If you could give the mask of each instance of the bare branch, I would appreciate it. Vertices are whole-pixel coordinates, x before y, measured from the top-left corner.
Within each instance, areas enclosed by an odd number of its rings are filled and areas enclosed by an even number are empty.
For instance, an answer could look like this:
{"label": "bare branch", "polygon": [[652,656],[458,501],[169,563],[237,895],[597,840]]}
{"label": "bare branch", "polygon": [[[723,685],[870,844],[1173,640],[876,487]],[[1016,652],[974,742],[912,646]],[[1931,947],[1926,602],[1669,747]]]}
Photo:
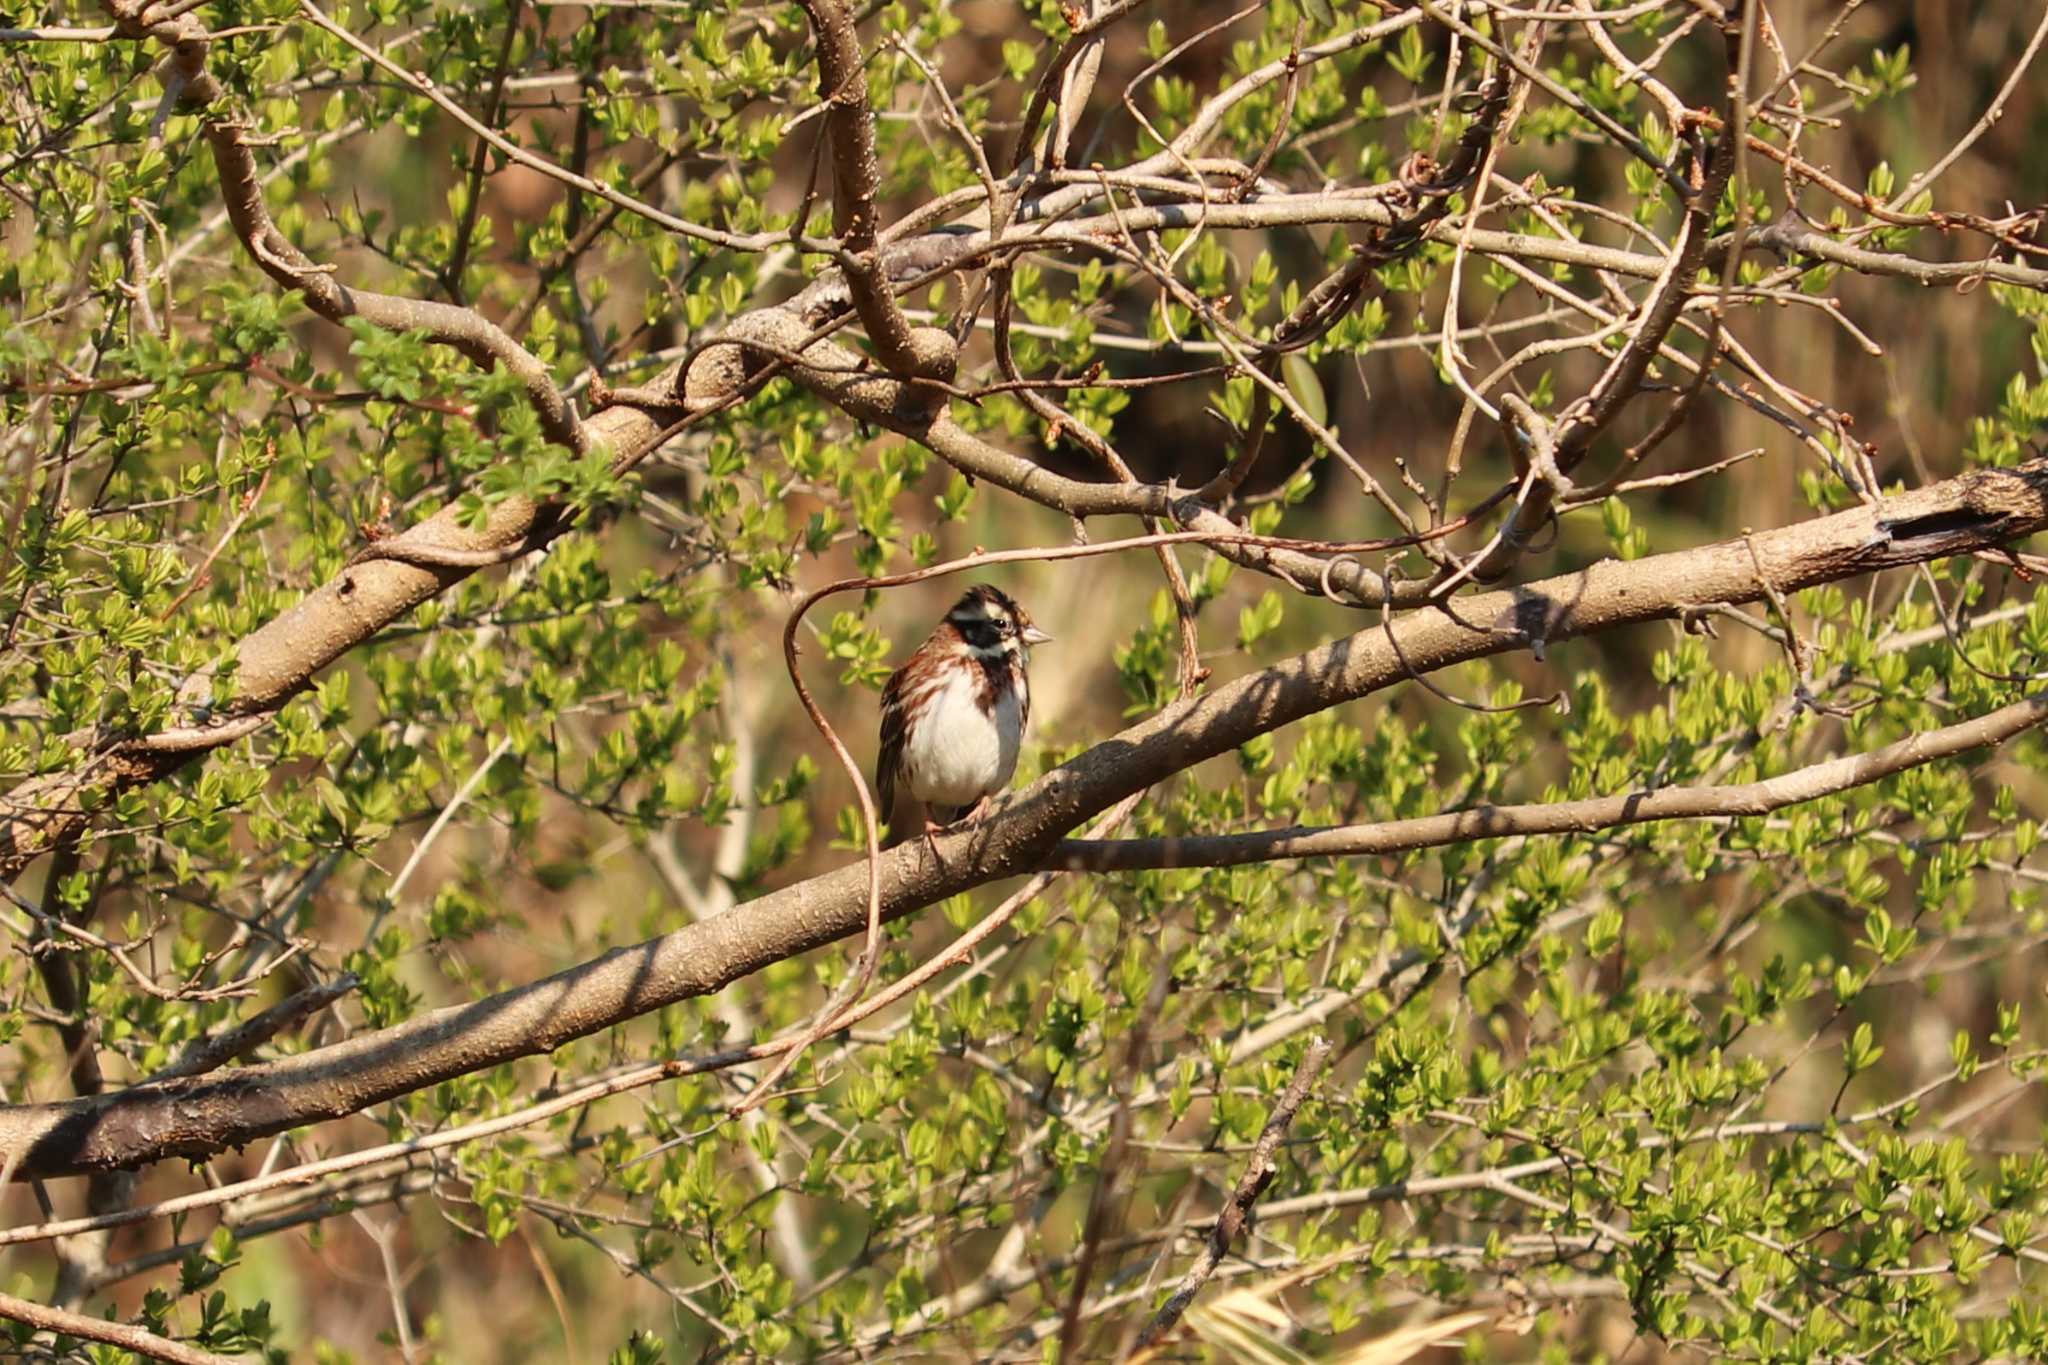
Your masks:
{"label": "bare branch", "polygon": [[[1836,240],[1789,217],[1748,234],[1747,246],[1769,250],[1797,264],[1796,257],[1805,256],[1867,274],[1907,279],[1928,286],[1939,285],[1970,286],[1988,281],[2048,292],[2048,271],[2011,261],[1989,258],[1980,261],[1926,262],[1894,252],[1875,251]],[[1725,254],[1725,243],[1717,239],[1713,254]]]}
{"label": "bare branch", "polygon": [[350,973],[301,990],[231,1029],[216,1036],[195,1041],[180,1057],[150,1078],[158,1081],[205,1074],[233,1061],[246,1058],[281,1033],[337,1001],[355,989],[360,982]]}
{"label": "bare branch", "polygon": [[1845,756],[1749,783],[1666,788],[1578,800],[1508,806],[1484,806],[1412,819],[1331,827],[1104,841],[1063,841],[1047,865],[1067,871],[1129,871],[1142,869],[1230,865],[1295,858],[1379,855],[1495,838],[1580,834],[1661,821],[1752,817],[1844,792],[1922,765],[2002,743],[2048,720],[2048,696],[2036,696],[1954,725],[1919,733],[1867,753]]}
{"label": "bare branch", "polygon": [[39,1332],[53,1332],[80,1339],[111,1344],[153,1359],[183,1365],[238,1365],[231,1358],[153,1333],[143,1328],[118,1323],[36,1303],[7,1294],[0,1294],[0,1317],[27,1324]]}
{"label": "bare branch", "polygon": [[[1496,581],[1507,572],[1553,514],[1554,501],[1572,491],[1559,485],[1585,455],[1596,437],[1610,425],[1639,392],[1652,364],[1696,287],[1696,275],[1705,258],[1715,214],[1735,168],[1739,138],[1725,129],[1710,151],[1695,152],[1696,182],[1686,187],[1685,216],[1664,271],[1630,330],[1629,338],[1592,387],[1558,422],[1554,438],[1539,439],[1513,420],[1507,423],[1511,446],[1526,453],[1539,448],[1554,448],[1554,464],[1521,500],[1479,562],[1459,572],[1482,582]],[[1728,80],[1732,99],[1738,80],[1731,59]]]}
{"label": "bare branch", "polygon": [[826,127],[831,146],[835,193],[835,229],[848,256],[842,261],[856,313],[891,373],[950,381],[957,363],[957,350],[949,335],[937,329],[912,329],[885,280],[877,252],[880,169],[867,93],[865,66],[852,13],[844,0],[801,0],[817,39],[820,94],[827,106]]}
{"label": "bare branch", "polygon": [[1273,1156],[1331,1053],[1330,1043],[1319,1037],[1311,1041],[1286,1089],[1277,1099],[1236,1187],[1215,1219],[1206,1244],[1172,1296],[1163,1304],[1141,1333],[1135,1345],[1140,1352],[1162,1339],[1176,1324],[1215,1271],[1250,1216],[1252,1207],[1278,1170]]}

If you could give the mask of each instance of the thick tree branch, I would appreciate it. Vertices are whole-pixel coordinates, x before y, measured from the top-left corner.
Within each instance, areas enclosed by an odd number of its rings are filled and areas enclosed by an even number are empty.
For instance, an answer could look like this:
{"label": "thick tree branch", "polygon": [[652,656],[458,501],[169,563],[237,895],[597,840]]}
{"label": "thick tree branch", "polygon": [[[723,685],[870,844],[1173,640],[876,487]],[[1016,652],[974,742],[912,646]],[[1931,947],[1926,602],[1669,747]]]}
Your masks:
{"label": "thick tree branch", "polygon": [[[449,512],[374,548],[373,555],[245,641],[238,651],[240,693],[234,705],[201,725],[103,748],[81,770],[29,779],[0,799],[0,875],[11,875],[63,833],[83,827],[91,805],[107,794],[156,780],[197,754],[239,738],[328,664],[407,611],[477,569],[517,556],[551,533],[550,511],[516,500],[499,506],[481,534],[465,532]],[[850,412],[926,442],[957,468],[1077,516],[1120,514],[1171,518],[1188,529],[1228,533],[1234,525],[1208,508],[1176,502],[1171,488],[1060,479],[1028,460],[988,445],[930,406],[931,390],[841,379],[828,386],[807,375],[812,387],[842,389]],[[544,372],[470,327],[474,314],[446,317],[409,311],[416,302],[347,290],[279,234],[264,208],[251,154],[240,129],[218,120],[207,130],[235,225],[263,269],[338,318],[353,312],[393,326],[426,325],[445,341],[480,347],[471,354],[508,363],[526,378],[544,412],[556,391]],[[1348,222],[1391,228],[1400,217],[1384,198],[1322,194],[1255,197],[1246,202],[1135,205],[1101,218],[1044,221],[1056,198],[1077,195],[1069,208],[1102,194],[1101,186],[1076,183],[1023,210],[1022,220],[1001,234],[1002,245],[1091,249],[1104,231],[1200,227],[1211,230]],[[1415,606],[1430,594],[1422,581],[1387,583],[1359,561],[1237,545],[1222,551],[1241,564],[1280,576],[1298,588],[1360,605]],[[1482,254],[1562,263],[1640,278],[1678,279],[1671,259],[1575,242],[1471,229],[1441,220],[1423,229],[1431,239],[1454,240]],[[195,17],[166,7],[112,0],[123,37],[153,39],[168,47],[186,101],[218,99],[220,87],[205,70],[206,33]],[[956,269],[997,249],[983,232],[915,238],[888,250],[883,269],[893,283],[911,260]],[[606,442],[629,465],[655,436],[662,413],[611,407],[586,423],[588,440]],[[742,318],[733,331],[763,326],[765,339],[792,342],[792,307]],[[805,290],[806,313],[855,297],[852,281],[834,278]],[[1861,251],[1852,266],[1916,279],[1924,263]],[[823,368],[857,365],[854,353],[817,347],[809,353]],[[950,355],[950,344],[933,330],[934,355]]]}
{"label": "thick tree branch", "polygon": [[[1066,831],[1131,793],[1317,712],[1449,665],[1682,615],[1709,604],[1747,602],[1880,570],[1996,547],[2048,527],[2048,459],[2009,470],[1986,470],[1796,526],[1625,563],[1614,560],[1519,588],[1478,594],[1372,626],[1164,709],[1003,799],[983,821],[936,837],[937,862],[917,840],[882,855],[884,917],[897,919],[945,897],[1044,864]],[[460,1075],[538,1054],[676,1001],[711,993],[768,965],[863,930],[867,903],[867,865],[858,861],[670,933],[521,987],[301,1055],[204,1077],[149,1084],[94,1099],[0,1109],[0,1152],[25,1179],[213,1154],[272,1133],[338,1117]]]}
{"label": "thick tree branch", "polygon": [[[207,710],[212,684],[210,675],[197,675],[182,688],[182,701],[206,715],[204,722],[170,732],[110,743],[75,770],[28,779],[0,797],[0,877],[11,877],[66,835],[83,828],[106,796],[160,779],[196,757],[251,733],[333,662],[421,604],[488,565],[546,544],[562,527],[558,508],[515,496],[492,507],[483,528],[469,531],[454,503],[406,531],[373,544],[369,557],[343,567],[333,578],[242,640],[230,664],[236,681],[233,700],[221,709]],[[657,446],[681,411],[618,405],[599,411],[586,425],[591,437],[613,452],[614,468],[627,469]]]}
{"label": "thick tree branch", "polygon": [[[161,779],[195,757],[251,734],[329,665],[420,604],[484,568],[506,562],[547,544],[566,527],[558,507],[515,496],[491,507],[483,528],[467,529],[455,504],[399,534],[373,543],[317,590],[242,640],[228,666],[236,676],[234,698],[226,707],[210,708],[211,674],[195,675],[181,690],[181,701],[203,720],[159,734],[105,743],[75,769],[29,778],[0,797],[0,877],[11,877],[65,836],[85,827],[108,796]],[[736,347],[712,345],[665,369],[627,401],[605,405],[583,425],[589,442],[611,452],[614,471],[627,471],[676,431],[676,423],[734,401],[776,361],[773,355],[742,365]],[[814,325],[842,315],[850,300],[850,284],[836,275],[818,280],[786,304],[737,319],[732,332],[797,347],[809,341]],[[935,234],[891,247],[881,256],[890,279],[952,269],[967,251],[955,235]],[[873,378],[908,423],[931,423],[930,390]],[[853,352],[822,342],[812,357],[830,357],[844,384],[863,366]],[[934,338],[950,355],[952,338],[939,329],[917,328],[915,339]]]}
{"label": "thick tree branch", "polygon": [[820,93],[827,106],[826,123],[834,181],[835,229],[847,254],[842,264],[855,311],[886,367],[892,373],[951,381],[958,356],[949,335],[936,329],[912,329],[887,282],[877,249],[880,173],[863,58],[852,13],[845,0],[801,0],[816,36]]}

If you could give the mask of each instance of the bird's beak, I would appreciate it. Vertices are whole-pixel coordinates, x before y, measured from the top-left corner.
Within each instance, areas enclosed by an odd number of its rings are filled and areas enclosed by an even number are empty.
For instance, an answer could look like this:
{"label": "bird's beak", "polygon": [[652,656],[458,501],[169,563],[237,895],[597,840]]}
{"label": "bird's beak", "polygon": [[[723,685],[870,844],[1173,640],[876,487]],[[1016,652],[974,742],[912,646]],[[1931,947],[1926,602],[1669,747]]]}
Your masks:
{"label": "bird's beak", "polygon": [[1055,638],[1035,625],[1026,625],[1021,634],[1021,638],[1028,647],[1051,642]]}

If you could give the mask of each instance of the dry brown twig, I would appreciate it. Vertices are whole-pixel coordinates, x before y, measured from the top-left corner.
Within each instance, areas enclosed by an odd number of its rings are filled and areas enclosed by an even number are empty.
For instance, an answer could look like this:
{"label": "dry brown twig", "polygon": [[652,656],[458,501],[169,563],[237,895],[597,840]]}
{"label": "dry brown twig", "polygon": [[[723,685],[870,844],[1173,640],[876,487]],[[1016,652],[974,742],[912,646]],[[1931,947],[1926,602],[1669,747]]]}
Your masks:
{"label": "dry brown twig", "polygon": [[163,1336],[140,1327],[114,1322],[48,1306],[7,1294],[0,1294],[0,1317],[28,1325],[38,1332],[47,1332],[109,1344],[151,1359],[178,1365],[238,1365],[234,1359]]}
{"label": "dry brown twig", "polygon": [[1248,1223],[1255,1202],[1278,1171],[1274,1154],[1331,1055],[1331,1045],[1319,1036],[1309,1043],[1287,1087],[1279,1094],[1237,1184],[1216,1218],[1203,1250],[1168,1300],[1161,1306],[1137,1338],[1136,1351],[1141,1357],[1170,1333],[1228,1253],[1232,1242]]}

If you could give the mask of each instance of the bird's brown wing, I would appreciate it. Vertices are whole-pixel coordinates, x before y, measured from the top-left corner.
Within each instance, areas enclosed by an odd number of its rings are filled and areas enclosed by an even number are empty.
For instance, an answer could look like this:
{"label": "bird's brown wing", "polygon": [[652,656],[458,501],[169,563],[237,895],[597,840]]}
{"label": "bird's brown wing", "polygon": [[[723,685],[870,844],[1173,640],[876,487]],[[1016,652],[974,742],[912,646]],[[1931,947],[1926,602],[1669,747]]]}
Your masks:
{"label": "bird's brown wing", "polygon": [[1020,658],[1013,665],[1014,682],[1018,697],[1019,715],[1019,738],[1020,748],[1024,736],[1028,731],[1031,700],[1027,667]]}
{"label": "bird's brown wing", "polygon": [[896,800],[896,789],[903,752],[905,733],[904,699],[906,676],[909,670],[907,665],[894,672],[886,682],[881,698],[880,737],[874,784],[878,820],[885,824],[892,821]]}

